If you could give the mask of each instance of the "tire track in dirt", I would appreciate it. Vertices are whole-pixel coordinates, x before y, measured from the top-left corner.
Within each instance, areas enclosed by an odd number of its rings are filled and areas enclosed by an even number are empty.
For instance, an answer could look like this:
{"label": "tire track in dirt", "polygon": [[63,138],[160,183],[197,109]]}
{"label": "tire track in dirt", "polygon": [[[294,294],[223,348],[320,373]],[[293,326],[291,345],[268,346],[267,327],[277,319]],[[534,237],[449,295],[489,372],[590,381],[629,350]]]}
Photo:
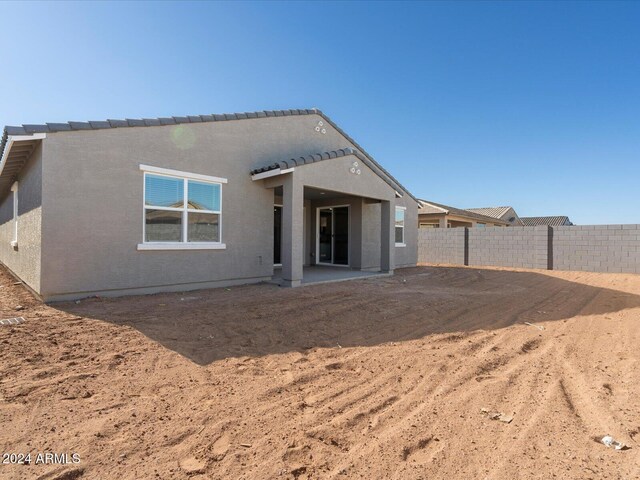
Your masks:
{"label": "tire track in dirt", "polygon": [[[35,307],[42,316],[10,335],[0,329],[0,356],[8,362],[0,366],[0,388],[3,398],[62,377],[49,366],[62,364],[67,374],[97,373],[97,377],[72,377],[68,382],[73,388],[87,386],[94,394],[87,399],[60,400],[70,392],[52,385],[29,393],[22,401],[0,401],[0,416],[11,440],[3,440],[1,448],[19,448],[16,439],[48,440],[50,446],[77,445],[86,460],[84,477],[134,479],[157,473],[160,478],[188,478],[180,465],[185,459],[201,463],[205,478],[476,478],[498,480],[505,478],[637,478],[637,449],[613,453],[590,439],[602,429],[632,443],[640,436],[637,346],[640,336],[638,324],[640,281],[624,276],[521,272],[464,268],[419,268],[399,271],[396,277],[338,285],[327,284],[295,291],[258,286],[199,292],[186,309],[178,294],[111,300],[90,300],[68,307]],[[510,424],[488,419],[481,407],[515,415]],[[544,332],[519,324],[525,320],[545,326]],[[0,308],[8,290],[0,288]]]}

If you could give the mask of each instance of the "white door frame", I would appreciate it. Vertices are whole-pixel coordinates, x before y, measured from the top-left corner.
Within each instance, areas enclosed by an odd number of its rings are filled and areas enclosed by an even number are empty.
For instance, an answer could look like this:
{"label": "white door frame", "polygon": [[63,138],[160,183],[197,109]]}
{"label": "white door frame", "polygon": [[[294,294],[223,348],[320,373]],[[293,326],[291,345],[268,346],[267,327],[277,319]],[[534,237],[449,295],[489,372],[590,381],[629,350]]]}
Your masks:
{"label": "white door frame", "polygon": [[[316,208],[316,264],[324,266],[346,267],[350,267],[351,231],[351,221],[350,204],[344,205],[331,205],[319,207]],[[320,244],[319,240],[320,232],[319,234],[320,226],[320,210],[327,210],[337,208],[342,208],[347,207],[348,217],[347,260],[347,264],[339,264],[323,262],[320,262]],[[332,211],[332,222],[331,257],[333,263],[334,257],[334,252],[335,248],[334,241],[334,217]]]}

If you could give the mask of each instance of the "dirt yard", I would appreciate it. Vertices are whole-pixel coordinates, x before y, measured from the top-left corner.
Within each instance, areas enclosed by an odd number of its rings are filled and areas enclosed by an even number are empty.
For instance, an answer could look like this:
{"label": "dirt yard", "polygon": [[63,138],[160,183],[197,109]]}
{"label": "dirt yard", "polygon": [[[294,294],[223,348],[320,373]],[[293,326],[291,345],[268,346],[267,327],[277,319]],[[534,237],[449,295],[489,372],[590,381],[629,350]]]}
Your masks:
{"label": "dirt yard", "polygon": [[[392,277],[289,289],[266,285],[115,299],[94,299],[45,307],[4,272],[0,273],[0,318],[23,316],[26,322],[16,326],[0,326],[0,453],[32,453],[31,465],[0,465],[1,479],[209,479],[342,478],[385,479],[639,479],[640,471],[640,276],[628,275],[433,267],[400,270]],[[66,465],[36,464],[37,453],[78,453],[80,462]],[[616,452],[593,440],[609,433],[632,448]],[[502,413],[510,423],[490,418],[492,412]],[[522,322],[543,326],[543,331]]]}

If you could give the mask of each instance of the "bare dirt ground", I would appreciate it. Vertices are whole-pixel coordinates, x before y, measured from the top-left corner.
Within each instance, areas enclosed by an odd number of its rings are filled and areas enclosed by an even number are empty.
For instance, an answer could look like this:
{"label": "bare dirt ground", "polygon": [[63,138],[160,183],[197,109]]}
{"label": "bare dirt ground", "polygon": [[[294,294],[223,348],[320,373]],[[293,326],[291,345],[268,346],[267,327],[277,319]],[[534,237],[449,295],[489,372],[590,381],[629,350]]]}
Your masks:
{"label": "bare dirt ground", "polygon": [[[511,479],[640,479],[640,276],[629,275],[433,267],[398,270],[394,277],[285,289],[270,285],[115,299],[90,299],[77,304],[42,305],[5,273],[0,273],[0,318],[24,315],[25,324],[0,327],[0,452],[33,453],[31,466],[0,465],[1,479],[270,479],[274,478]],[[67,465],[35,465],[36,453],[79,453],[80,463]],[[632,449],[614,452],[593,440],[609,433]],[[510,424],[490,419],[483,409],[514,417]],[[542,331],[523,322],[544,326]]]}

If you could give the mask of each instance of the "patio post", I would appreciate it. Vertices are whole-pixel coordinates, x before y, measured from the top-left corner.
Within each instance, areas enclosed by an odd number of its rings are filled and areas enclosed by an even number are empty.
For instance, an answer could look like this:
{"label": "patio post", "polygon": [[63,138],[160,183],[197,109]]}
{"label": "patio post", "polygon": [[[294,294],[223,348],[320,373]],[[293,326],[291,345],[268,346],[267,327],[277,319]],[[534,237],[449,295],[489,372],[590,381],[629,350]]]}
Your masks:
{"label": "patio post", "polygon": [[303,222],[304,188],[302,183],[296,178],[294,172],[285,175],[283,186],[282,233],[282,268],[283,286],[296,287],[301,285],[303,277]]}
{"label": "patio post", "polygon": [[394,269],[395,237],[395,212],[391,201],[381,201],[381,239],[380,244],[381,248],[380,267],[381,272],[392,273]]}

